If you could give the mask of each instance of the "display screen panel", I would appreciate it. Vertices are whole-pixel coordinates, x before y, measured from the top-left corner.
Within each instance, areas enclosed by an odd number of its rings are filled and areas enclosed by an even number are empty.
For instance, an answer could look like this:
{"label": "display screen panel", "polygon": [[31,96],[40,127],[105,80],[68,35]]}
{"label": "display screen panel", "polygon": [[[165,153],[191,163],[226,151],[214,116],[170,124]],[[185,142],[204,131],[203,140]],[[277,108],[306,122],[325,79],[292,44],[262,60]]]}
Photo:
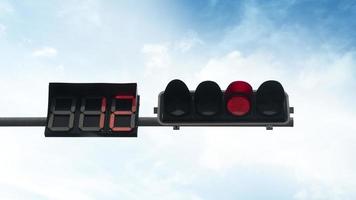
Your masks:
{"label": "display screen panel", "polygon": [[138,110],[139,100],[137,93],[137,87],[136,83],[117,84],[99,83],[50,83],[49,88],[49,100],[47,122],[45,136],[64,137],[96,136],[121,137],[137,137]]}

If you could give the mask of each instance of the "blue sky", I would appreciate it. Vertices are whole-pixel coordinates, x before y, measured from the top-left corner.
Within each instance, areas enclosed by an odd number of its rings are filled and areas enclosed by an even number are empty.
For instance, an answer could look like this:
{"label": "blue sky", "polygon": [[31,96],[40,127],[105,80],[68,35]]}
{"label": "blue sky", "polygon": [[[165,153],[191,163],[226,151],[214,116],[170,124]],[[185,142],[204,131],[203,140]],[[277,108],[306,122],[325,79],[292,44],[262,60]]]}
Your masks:
{"label": "blue sky", "polygon": [[122,199],[294,199],[298,200],[337,199],[356,199],[355,127],[356,111],[352,104],[356,97],[352,92],[356,85],[356,57],[355,53],[356,3],[349,1],[225,1],[221,0],[193,1],[110,1],[88,0],[64,1],[0,1],[0,116],[45,116],[47,111],[48,82],[137,82],[141,99],[140,116],[154,116],[152,111],[157,102],[157,96],[171,79],[180,78],[193,90],[203,80],[214,80],[224,89],[234,80],[246,80],[256,89],[264,80],[275,79],[280,81],[289,95],[291,105],[295,107],[295,128],[275,128],[272,133],[262,128],[183,128],[179,131],[174,131],[170,128],[155,128],[139,127],[139,138],[44,138],[44,128],[0,128],[0,199]]}

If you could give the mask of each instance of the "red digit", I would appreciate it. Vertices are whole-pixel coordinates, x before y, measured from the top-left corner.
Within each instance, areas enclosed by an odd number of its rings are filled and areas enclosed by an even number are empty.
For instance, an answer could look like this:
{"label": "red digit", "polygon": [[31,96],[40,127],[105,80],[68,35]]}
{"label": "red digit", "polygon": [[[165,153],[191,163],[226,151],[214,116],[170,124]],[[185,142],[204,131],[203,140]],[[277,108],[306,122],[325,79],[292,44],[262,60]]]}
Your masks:
{"label": "red digit", "polygon": [[[117,132],[127,132],[132,131],[135,118],[136,106],[136,98],[135,96],[123,95],[119,95],[115,96],[112,102],[111,113],[110,118],[110,122],[109,126],[112,131]],[[120,120],[120,115],[122,119],[122,117],[125,116],[130,118],[128,126],[116,126],[115,124],[115,120],[118,116],[118,120]],[[128,103],[130,104],[130,108],[124,106]]]}

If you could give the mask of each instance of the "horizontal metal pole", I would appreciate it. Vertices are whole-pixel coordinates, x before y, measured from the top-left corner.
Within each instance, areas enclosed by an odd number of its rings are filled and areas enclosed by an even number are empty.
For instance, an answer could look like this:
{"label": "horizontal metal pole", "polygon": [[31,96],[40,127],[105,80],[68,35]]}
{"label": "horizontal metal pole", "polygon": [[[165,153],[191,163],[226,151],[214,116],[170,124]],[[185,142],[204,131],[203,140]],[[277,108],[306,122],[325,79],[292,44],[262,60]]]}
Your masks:
{"label": "horizontal metal pole", "polygon": [[138,124],[138,126],[163,126],[158,122],[157,117],[139,117]]}
{"label": "horizontal metal pole", "polygon": [[46,118],[44,117],[0,117],[0,126],[46,126]]}
{"label": "horizontal metal pole", "polygon": [[[233,124],[224,123],[216,124],[213,123],[209,124],[183,124],[179,125],[171,124],[165,124],[163,125],[159,123],[157,117],[139,117],[138,126],[164,126],[179,127],[188,126],[192,127],[207,126],[214,126],[218,127],[225,126],[243,126],[254,127],[258,126],[267,127],[271,126],[272,127],[280,127],[287,126],[292,127],[293,125],[293,118],[290,118],[290,120],[288,124],[279,124],[273,123],[269,125],[267,124],[247,124],[249,123]],[[0,117],[0,127],[13,126],[46,126],[47,120],[45,117]]]}
{"label": "horizontal metal pole", "polygon": [[[46,124],[47,118],[43,117],[0,117],[0,126],[46,126]],[[163,125],[159,124],[156,117],[140,117],[139,120],[138,125],[141,126],[161,126]]]}

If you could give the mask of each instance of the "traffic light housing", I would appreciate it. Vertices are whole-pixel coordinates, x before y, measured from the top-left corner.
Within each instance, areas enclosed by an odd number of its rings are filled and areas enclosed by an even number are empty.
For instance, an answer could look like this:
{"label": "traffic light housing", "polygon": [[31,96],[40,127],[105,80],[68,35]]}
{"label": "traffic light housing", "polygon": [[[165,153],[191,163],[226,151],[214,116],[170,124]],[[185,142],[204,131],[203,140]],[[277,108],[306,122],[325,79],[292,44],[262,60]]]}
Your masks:
{"label": "traffic light housing", "polygon": [[231,83],[226,90],[221,90],[218,84],[212,81],[205,81],[200,83],[195,90],[189,90],[185,83],[181,80],[175,79],[170,82],[164,91],[159,94],[159,99],[157,111],[158,119],[159,123],[163,125],[182,126],[264,126],[268,127],[279,126],[293,126],[293,120],[290,116],[291,108],[289,107],[288,96],[283,87],[278,81],[272,80],[267,81],[261,84],[257,90],[253,90],[249,83],[242,81],[236,81]]}
{"label": "traffic light housing", "polygon": [[139,97],[137,94],[137,87],[136,83],[119,84],[97,83],[49,83],[49,95],[47,121],[45,132],[46,137],[109,137],[137,137],[137,133],[139,106]]}

